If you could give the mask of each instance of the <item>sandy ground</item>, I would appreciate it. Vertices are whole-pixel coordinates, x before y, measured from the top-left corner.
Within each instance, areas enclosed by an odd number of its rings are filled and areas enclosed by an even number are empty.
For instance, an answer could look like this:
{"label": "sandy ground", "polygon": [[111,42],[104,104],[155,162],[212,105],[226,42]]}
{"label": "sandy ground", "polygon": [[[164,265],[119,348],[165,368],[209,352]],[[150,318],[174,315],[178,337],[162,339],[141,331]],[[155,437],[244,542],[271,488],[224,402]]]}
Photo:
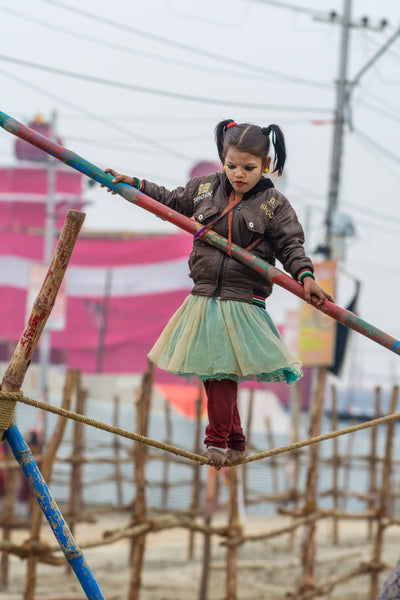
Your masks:
{"label": "sandy ground", "polygon": [[[198,600],[202,566],[203,538],[201,534],[195,534],[195,555],[192,561],[188,557],[189,533],[182,529],[171,529],[147,535],[146,552],[140,600]],[[238,600],[283,600],[287,592],[296,590],[301,578],[300,555],[301,532],[299,532],[292,551],[289,547],[289,535],[267,541],[249,542],[239,548],[238,579]],[[372,546],[367,540],[367,525],[358,521],[342,522],[339,532],[340,538],[338,546],[332,546],[332,525],[325,521],[319,523],[315,577],[317,583],[321,583],[348,572],[362,562],[370,559]],[[121,540],[113,544],[84,550],[85,556],[106,600],[127,600],[129,585],[129,545],[127,540]],[[38,571],[37,599],[77,600],[85,597],[74,573],[68,572],[66,567],[57,567],[41,564]],[[129,513],[109,513],[99,516],[95,524],[82,523],[77,526],[74,533],[75,539],[83,547],[87,541],[99,540],[103,531],[124,527],[129,521]],[[226,550],[214,536],[212,546],[212,565],[210,575],[208,600],[223,600],[225,596],[225,580]],[[26,573],[26,562],[16,557],[10,557],[10,586],[0,591],[0,600],[16,600],[22,598]],[[327,598],[360,600],[368,598],[369,578],[363,575],[337,587]],[[252,517],[247,519],[245,530],[246,534],[259,533],[279,528],[290,521],[285,517]],[[400,528],[388,529],[385,538],[384,561],[394,566],[400,554]],[[13,534],[12,542],[20,542],[26,539],[27,533],[20,530]],[[52,533],[45,525],[42,538],[54,545]],[[223,516],[218,516],[213,524],[224,525]],[[386,571],[381,577],[381,583],[386,577]]]}

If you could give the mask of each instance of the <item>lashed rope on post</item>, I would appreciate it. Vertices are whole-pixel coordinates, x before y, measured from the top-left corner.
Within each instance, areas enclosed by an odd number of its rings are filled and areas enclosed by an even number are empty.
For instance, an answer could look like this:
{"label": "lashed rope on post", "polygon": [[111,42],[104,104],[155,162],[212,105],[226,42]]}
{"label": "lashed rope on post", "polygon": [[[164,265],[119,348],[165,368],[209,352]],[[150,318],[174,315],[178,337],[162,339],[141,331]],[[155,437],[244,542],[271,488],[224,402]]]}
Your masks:
{"label": "lashed rope on post", "polygon": [[[23,403],[69,419],[74,420],[110,433],[160,449],[188,459],[201,464],[209,464],[208,459],[198,454],[147,437],[85,416],[23,395],[22,392],[12,393],[15,400]],[[396,420],[400,418],[400,413],[394,413],[345,428],[296,442],[280,447],[256,453],[247,457],[243,461],[226,466],[233,466],[239,464],[243,464],[293,451],[344,435],[352,433]],[[0,391],[0,409],[3,402],[3,398],[10,400],[10,393]]]}
{"label": "lashed rope on post", "polygon": [[23,394],[21,391],[11,392],[0,391],[1,395],[0,408],[0,430],[4,431],[8,429],[12,421],[14,416],[14,412],[17,401],[21,400]]}

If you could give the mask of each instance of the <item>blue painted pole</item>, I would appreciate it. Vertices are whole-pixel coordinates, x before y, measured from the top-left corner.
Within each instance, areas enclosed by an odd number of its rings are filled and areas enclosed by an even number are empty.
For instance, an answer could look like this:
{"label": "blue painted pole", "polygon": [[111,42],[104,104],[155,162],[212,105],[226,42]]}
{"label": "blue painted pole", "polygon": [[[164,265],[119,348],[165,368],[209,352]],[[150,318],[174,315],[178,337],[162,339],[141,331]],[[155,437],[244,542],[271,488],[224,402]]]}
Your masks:
{"label": "blue painted pole", "polygon": [[74,540],[72,534],[46,484],[29,447],[25,441],[16,425],[12,424],[5,432],[5,437],[29,484],[46,518],[50,525],[67,561],[75,573],[86,595],[89,600],[104,600],[102,593],[87,563],[81,550]]}

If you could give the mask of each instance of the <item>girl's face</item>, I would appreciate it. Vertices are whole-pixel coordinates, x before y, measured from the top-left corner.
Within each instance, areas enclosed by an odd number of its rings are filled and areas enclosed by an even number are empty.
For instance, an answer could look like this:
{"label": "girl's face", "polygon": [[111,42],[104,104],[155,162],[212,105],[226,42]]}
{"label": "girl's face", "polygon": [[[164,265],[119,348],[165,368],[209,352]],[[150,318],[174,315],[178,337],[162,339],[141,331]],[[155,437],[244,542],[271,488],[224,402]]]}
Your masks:
{"label": "girl's face", "polygon": [[244,194],[253,188],[258,182],[262,176],[265,167],[269,167],[271,160],[269,156],[265,162],[259,157],[247,152],[241,152],[235,146],[230,146],[226,152],[224,164],[226,174],[231,184],[236,196]]}

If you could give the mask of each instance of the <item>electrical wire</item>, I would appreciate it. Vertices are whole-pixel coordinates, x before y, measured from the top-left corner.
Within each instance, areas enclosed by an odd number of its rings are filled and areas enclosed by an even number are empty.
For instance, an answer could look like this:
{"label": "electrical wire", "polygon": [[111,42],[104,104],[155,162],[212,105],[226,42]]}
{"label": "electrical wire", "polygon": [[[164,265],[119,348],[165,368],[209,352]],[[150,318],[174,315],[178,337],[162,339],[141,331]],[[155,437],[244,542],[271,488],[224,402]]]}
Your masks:
{"label": "electrical wire", "polygon": [[29,82],[15,75],[1,69],[0,68],[0,73],[24,86],[39,93],[47,98],[53,98],[62,105],[72,108],[89,119],[102,123],[119,132],[123,133],[160,149],[164,152],[186,161],[193,161],[194,159],[188,156],[187,153],[182,153],[167,145],[159,142],[158,141],[136,133],[124,127],[117,125],[104,117],[100,117],[61,97]]}
{"label": "electrical wire", "polygon": [[385,156],[389,159],[396,163],[400,165],[400,156],[395,154],[388,150],[383,146],[377,143],[376,140],[358,130],[354,130],[354,133],[362,139],[368,144],[372,146],[379,151]]}
{"label": "electrical wire", "polygon": [[199,48],[160,36],[142,29],[135,28],[125,23],[121,23],[99,15],[67,4],[57,0],[38,0],[46,3],[83,16],[110,26],[150,40],[165,44],[169,46],[215,60],[244,68],[261,73],[271,75],[281,80],[286,80],[291,82],[315,87],[332,89],[332,84],[318,81],[301,78],[255,65],[229,57],[224,56],[219,53],[215,53]]}
{"label": "electrical wire", "polygon": [[400,118],[399,113],[395,114],[385,110],[380,106],[375,105],[372,103],[365,100],[364,96],[360,96],[357,100],[357,103],[362,106],[373,111],[374,112],[395,122],[400,123]]}
{"label": "electrical wire", "polygon": [[234,106],[255,109],[261,109],[278,110],[296,112],[332,112],[330,108],[292,106],[279,104],[275,105],[270,105],[263,103],[251,103],[239,101],[232,99],[219,99],[185,94],[141,86],[118,81],[57,68],[36,63],[0,54],[0,60],[1,60],[29,68],[48,72],[62,76],[107,86],[120,88],[131,91],[175,99],[185,101],[226,106]]}
{"label": "electrical wire", "polygon": [[291,11],[303,14],[307,14],[311,16],[318,17],[325,16],[325,12],[310,8],[291,4],[286,2],[283,2],[275,0],[247,0],[247,2],[255,2],[268,5],[274,6],[281,9],[291,10]]}
{"label": "electrical wire", "polygon": [[[193,63],[186,62],[181,60],[147,52],[115,43],[110,41],[92,36],[87,33],[81,34],[74,30],[51,23],[28,15],[0,5],[0,11],[24,20],[30,23],[34,23],[45,28],[71,36],[79,40],[101,46],[102,48],[106,47],[129,54],[139,56],[164,63],[170,65],[176,65],[188,69],[192,71],[194,67]],[[250,73],[247,69],[240,71],[230,71],[213,67],[196,64],[196,71],[202,70],[208,72],[231,77],[237,77],[253,79],[265,79],[265,74]]]}

